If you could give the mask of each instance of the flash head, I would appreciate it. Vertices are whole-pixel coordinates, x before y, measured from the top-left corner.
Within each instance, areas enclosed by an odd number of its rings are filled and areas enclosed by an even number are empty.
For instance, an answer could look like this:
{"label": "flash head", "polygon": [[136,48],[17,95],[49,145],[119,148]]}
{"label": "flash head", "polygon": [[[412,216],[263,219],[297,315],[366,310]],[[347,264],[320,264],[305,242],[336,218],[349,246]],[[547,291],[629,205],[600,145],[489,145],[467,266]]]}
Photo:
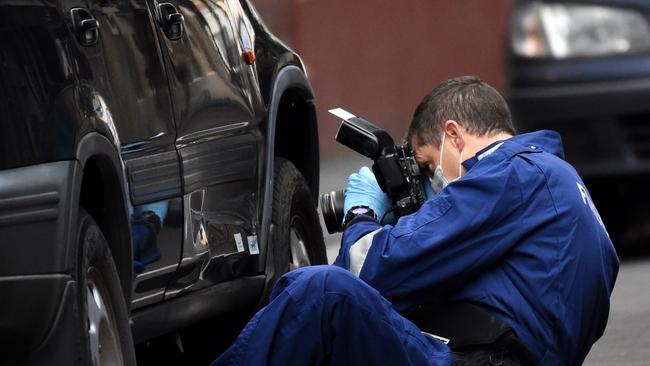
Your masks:
{"label": "flash head", "polygon": [[374,160],[394,148],[394,142],[391,136],[385,131],[369,122],[350,113],[340,108],[329,110],[329,112],[343,120],[336,136],[337,141],[358,153]]}

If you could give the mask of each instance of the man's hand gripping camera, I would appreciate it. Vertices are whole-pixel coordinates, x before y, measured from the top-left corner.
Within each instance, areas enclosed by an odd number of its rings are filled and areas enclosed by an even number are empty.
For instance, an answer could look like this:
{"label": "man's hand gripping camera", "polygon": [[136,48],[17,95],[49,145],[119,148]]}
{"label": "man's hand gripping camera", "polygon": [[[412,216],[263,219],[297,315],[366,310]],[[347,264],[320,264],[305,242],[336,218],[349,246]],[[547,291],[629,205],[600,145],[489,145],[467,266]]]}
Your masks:
{"label": "man's hand gripping camera", "polygon": [[[338,108],[329,111],[343,120],[335,138],[338,142],[373,160],[372,170],[379,186],[392,200],[393,205],[384,216],[392,211],[399,217],[410,214],[418,210],[425,201],[425,194],[422,183],[424,178],[421,173],[413,152],[409,144],[395,145],[394,141],[388,133],[373,124],[342,109]],[[320,205],[326,227],[329,233],[339,232],[344,229],[343,219],[346,212],[343,212],[345,193],[343,189],[320,195]],[[385,217],[378,217],[381,223]]]}

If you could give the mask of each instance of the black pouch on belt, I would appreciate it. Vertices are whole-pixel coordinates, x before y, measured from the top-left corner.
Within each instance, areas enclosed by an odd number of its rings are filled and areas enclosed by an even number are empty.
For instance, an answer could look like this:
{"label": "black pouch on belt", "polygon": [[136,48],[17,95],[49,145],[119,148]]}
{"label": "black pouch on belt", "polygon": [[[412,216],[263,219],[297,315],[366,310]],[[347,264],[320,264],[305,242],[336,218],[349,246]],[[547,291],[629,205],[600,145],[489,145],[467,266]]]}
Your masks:
{"label": "black pouch on belt", "polygon": [[441,304],[421,305],[408,310],[403,315],[419,327],[421,331],[450,340],[448,345],[454,353],[456,365],[463,366],[476,366],[480,365],[501,366],[519,365],[534,366],[536,362],[530,353],[519,339],[513,329],[508,325],[490,314],[479,306],[468,303]]}

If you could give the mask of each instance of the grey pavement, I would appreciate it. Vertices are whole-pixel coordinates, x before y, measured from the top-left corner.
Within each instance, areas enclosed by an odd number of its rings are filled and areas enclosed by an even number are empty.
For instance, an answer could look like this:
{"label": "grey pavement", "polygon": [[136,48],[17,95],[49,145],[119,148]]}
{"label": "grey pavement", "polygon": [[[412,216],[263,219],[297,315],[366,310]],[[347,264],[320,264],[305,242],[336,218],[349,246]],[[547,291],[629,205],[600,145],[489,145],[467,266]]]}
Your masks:
{"label": "grey pavement", "polygon": [[584,364],[588,366],[623,365],[650,365],[650,295],[648,288],[650,281],[650,257],[626,260],[622,262],[617,282],[614,289],[608,326],[603,336],[593,347]]}

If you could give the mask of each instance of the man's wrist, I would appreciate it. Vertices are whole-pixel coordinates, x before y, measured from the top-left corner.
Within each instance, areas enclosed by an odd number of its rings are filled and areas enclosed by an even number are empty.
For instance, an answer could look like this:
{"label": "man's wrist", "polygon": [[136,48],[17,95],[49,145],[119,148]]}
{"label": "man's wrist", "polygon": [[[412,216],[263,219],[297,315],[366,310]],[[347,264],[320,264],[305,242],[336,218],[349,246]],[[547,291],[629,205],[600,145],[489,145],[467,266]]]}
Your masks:
{"label": "man's wrist", "polygon": [[344,220],[344,226],[346,226],[353,220],[357,217],[361,215],[369,216],[376,221],[377,219],[375,212],[368,206],[364,205],[359,205],[357,206],[353,206],[346,214]]}

